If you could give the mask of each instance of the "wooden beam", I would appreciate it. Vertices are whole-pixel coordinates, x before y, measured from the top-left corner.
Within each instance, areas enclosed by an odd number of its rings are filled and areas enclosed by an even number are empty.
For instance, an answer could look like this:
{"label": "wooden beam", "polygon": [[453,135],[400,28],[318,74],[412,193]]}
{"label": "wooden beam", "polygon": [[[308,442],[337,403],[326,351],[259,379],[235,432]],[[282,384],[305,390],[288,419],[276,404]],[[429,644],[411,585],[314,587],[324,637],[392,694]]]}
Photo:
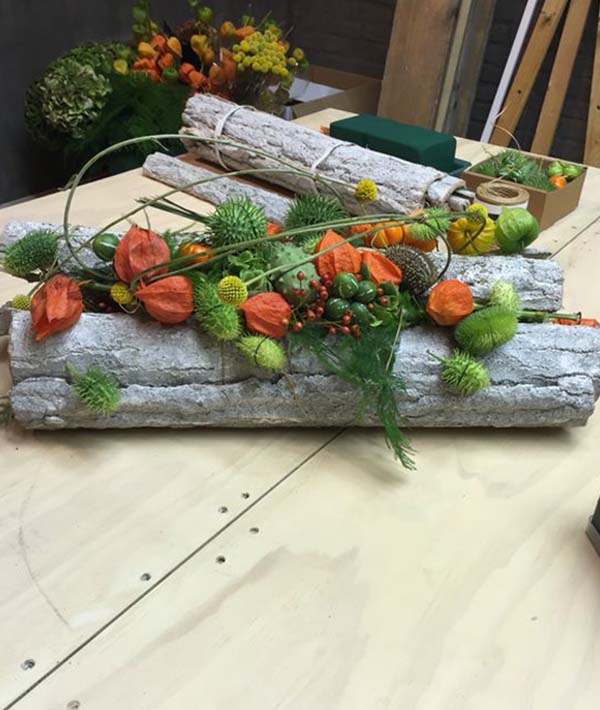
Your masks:
{"label": "wooden beam", "polygon": [[491,137],[491,142],[498,145],[508,145],[515,130],[556,30],[566,6],[568,0],[545,0],[512,85],[508,94],[504,108],[497,122]]}
{"label": "wooden beam", "polygon": [[470,17],[473,0],[461,0],[453,37],[449,52],[444,80],[441,88],[434,127],[437,130],[441,130],[445,121],[461,55],[468,29],[469,17]]}
{"label": "wooden beam", "polygon": [[599,17],[595,51],[588,117],[584,158],[584,162],[590,165],[596,166],[600,166],[600,19]]}
{"label": "wooden beam", "polygon": [[455,26],[461,0],[397,0],[378,111],[380,115],[408,123],[429,127],[434,126]]}
{"label": "wooden beam", "polygon": [[575,60],[579,49],[581,39],[590,8],[591,0],[571,0],[563,31],[555,58],[544,101],[539,118],[531,149],[533,153],[546,154],[550,152],[571,77]]}
{"label": "wooden beam", "polygon": [[441,129],[456,136],[466,136],[473,104],[482,68],[484,56],[488,41],[496,4],[496,0],[489,0],[485,2],[473,2],[470,7],[467,29],[461,49],[445,117]]}

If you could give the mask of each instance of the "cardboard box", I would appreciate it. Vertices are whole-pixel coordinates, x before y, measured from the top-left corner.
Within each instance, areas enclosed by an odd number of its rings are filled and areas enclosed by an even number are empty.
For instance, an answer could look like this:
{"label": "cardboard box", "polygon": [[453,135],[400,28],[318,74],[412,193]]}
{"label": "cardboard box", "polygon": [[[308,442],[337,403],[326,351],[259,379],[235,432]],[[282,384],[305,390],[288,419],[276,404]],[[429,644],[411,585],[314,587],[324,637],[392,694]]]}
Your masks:
{"label": "cardboard box", "polygon": [[[517,184],[529,193],[529,200],[528,209],[536,218],[540,224],[540,230],[546,229],[560,219],[576,209],[578,205],[586,175],[587,167],[583,166],[583,173],[563,187],[549,192],[512,182],[490,177],[473,172],[481,163],[464,171],[462,176],[469,188],[474,190],[483,183],[494,181],[513,185]],[[550,158],[541,158],[535,155],[526,154],[537,160],[541,160],[544,169],[555,160]]]}
{"label": "cardboard box", "polygon": [[292,100],[288,106],[287,118],[296,118],[329,108],[334,108],[355,113],[377,113],[377,109],[381,87],[381,80],[311,64],[307,77],[296,80],[292,88]]}

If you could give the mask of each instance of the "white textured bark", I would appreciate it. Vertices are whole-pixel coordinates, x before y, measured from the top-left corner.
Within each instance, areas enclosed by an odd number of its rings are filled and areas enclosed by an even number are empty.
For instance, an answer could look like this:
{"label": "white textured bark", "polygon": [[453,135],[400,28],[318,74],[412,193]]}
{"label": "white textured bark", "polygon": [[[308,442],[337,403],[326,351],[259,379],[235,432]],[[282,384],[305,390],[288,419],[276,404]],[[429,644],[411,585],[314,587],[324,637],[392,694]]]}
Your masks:
{"label": "white textured bark", "polygon": [[[83,314],[79,322],[69,330],[36,343],[31,339],[29,313],[13,312],[10,339],[10,361],[14,384],[10,398],[16,419],[26,427],[48,429],[82,427],[99,428],[225,426],[229,427],[300,426],[335,426],[353,423],[356,390],[325,372],[313,358],[299,352],[291,357],[288,377],[270,376],[248,365],[232,346],[222,349],[190,325],[168,327],[122,315]],[[600,331],[592,328],[521,324],[515,338],[484,358],[493,384],[468,398],[450,393],[440,378],[439,365],[427,352],[446,357],[453,347],[448,329],[416,327],[401,336],[395,368],[406,384],[406,392],[399,396],[400,411],[410,426],[439,427],[493,426],[498,427],[559,426],[582,425],[592,413],[600,388]],[[73,395],[65,374],[67,362],[79,369],[95,364],[115,374],[123,390],[120,410],[109,416],[94,416]],[[370,416],[361,425],[377,425],[376,417]]]}
{"label": "white textured bark", "polygon": [[[294,166],[315,171],[322,176],[344,181],[349,187],[339,188],[342,199],[350,213],[360,213],[361,207],[353,197],[353,187],[362,178],[371,178],[378,186],[378,197],[369,207],[372,212],[406,213],[427,204],[446,205],[455,210],[465,209],[473,194],[466,190],[464,181],[432,168],[412,163],[333,138],[265,113],[242,107],[231,113],[235,105],[208,94],[197,94],[188,100],[183,116],[183,134],[205,139],[220,137],[231,140],[243,146],[213,145],[190,140],[183,141],[190,152],[205,161],[219,163],[219,158],[231,169],[282,167],[276,160],[256,154],[257,149],[286,160]],[[320,183],[288,173],[273,173],[262,178],[298,193],[314,191],[328,193],[328,188]]]}

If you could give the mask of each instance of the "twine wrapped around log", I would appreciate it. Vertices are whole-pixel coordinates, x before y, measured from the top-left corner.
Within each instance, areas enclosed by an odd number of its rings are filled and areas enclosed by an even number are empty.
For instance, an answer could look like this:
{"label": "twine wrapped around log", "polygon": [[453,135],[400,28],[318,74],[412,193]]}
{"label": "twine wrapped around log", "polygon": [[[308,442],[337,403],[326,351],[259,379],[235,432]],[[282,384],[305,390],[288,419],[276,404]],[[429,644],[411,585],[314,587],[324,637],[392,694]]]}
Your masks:
{"label": "twine wrapped around log", "polygon": [[[487,297],[490,287],[499,279],[511,282],[521,297],[523,308],[538,310],[556,311],[562,306],[563,276],[559,265],[551,260],[518,256],[469,256],[453,255],[451,263],[445,278],[455,278],[465,282],[470,286],[476,299],[483,300]],[[63,232],[62,226],[45,223],[12,221],[8,223],[0,235],[0,246],[7,246],[24,236],[28,231],[43,228],[58,234]],[[93,228],[83,227],[73,227],[70,233],[74,245],[80,245],[97,231]],[[59,246],[59,257],[64,263],[63,269],[66,274],[79,269],[73,261],[65,244],[61,242]],[[90,248],[83,248],[78,256],[88,267],[97,268],[103,265]],[[443,255],[430,254],[440,267],[445,259]]]}
{"label": "twine wrapped around log", "polygon": [[[29,313],[13,312],[10,336],[11,370],[14,382],[10,399],[15,417],[25,427],[44,429],[84,427],[96,428],[226,426],[231,427],[298,426],[335,426],[352,424],[356,390],[325,372],[311,356],[297,352],[291,355],[289,376],[271,376],[251,367],[232,347],[224,349],[189,325],[167,327],[118,314],[84,314],[73,328],[36,343],[31,339]],[[467,398],[450,393],[440,378],[439,365],[427,352],[445,357],[453,347],[448,329],[417,327],[402,333],[394,371],[406,382],[406,393],[398,395],[401,413],[410,426],[437,427],[493,426],[498,427],[582,426],[593,411],[600,389],[600,331],[592,328],[521,324],[515,338],[485,358],[492,385]],[[115,375],[122,387],[122,403],[117,413],[101,417],[87,410],[74,395],[65,376],[67,362],[79,369],[98,364]],[[368,416],[360,425],[378,426],[376,418]]]}
{"label": "twine wrapped around log", "polygon": [[[256,153],[257,149],[286,160],[290,164],[322,176],[337,179],[353,187],[361,178],[371,178],[378,186],[378,198],[369,206],[372,212],[406,213],[429,204],[449,206],[453,210],[462,212],[470,203],[475,195],[466,189],[464,181],[432,168],[426,167],[347,143],[265,113],[241,107],[209,94],[197,94],[188,100],[183,115],[182,134],[206,139],[221,138],[231,140],[243,147],[183,140],[190,153],[204,161],[227,165],[228,169],[263,168],[281,168],[281,164],[272,159]],[[326,185],[291,173],[273,173],[262,176],[264,180],[299,193],[316,191],[331,194]],[[354,214],[360,213],[361,207],[354,197],[352,188],[336,186],[347,209]]]}

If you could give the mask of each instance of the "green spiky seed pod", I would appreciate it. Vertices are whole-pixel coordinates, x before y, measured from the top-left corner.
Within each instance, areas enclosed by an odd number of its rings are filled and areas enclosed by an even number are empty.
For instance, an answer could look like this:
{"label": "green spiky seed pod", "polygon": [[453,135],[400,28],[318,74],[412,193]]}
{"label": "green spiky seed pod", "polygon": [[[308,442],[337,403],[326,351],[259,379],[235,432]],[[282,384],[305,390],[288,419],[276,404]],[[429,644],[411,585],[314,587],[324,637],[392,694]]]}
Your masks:
{"label": "green spiky seed pod", "polygon": [[11,303],[12,307],[18,310],[22,310],[26,311],[30,309],[31,303],[31,296],[24,294],[17,294],[12,298]]}
{"label": "green spiky seed pod", "polygon": [[112,375],[96,367],[89,367],[82,373],[70,366],[66,366],[73,379],[72,388],[75,395],[92,411],[98,414],[106,415],[114,413],[119,407],[121,395],[118,383]]}
{"label": "green spiky seed pod", "polygon": [[500,306],[491,306],[475,312],[465,318],[455,327],[454,336],[460,347],[472,355],[482,355],[507,342],[516,334],[518,323],[516,314]]}
{"label": "green spiky seed pod", "polygon": [[415,239],[423,241],[428,241],[446,233],[451,225],[452,220],[448,215],[448,211],[443,208],[432,207],[424,210],[420,217],[427,218],[427,222],[414,222],[410,224],[410,236]]}
{"label": "green spiky seed pod", "polygon": [[[311,280],[318,280],[318,275],[315,267],[301,247],[291,244],[278,244],[274,246],[269,268],[282,268],[272,277],[275,289],[292,305],[297,305],[315,300],[316,292],[309,284]],[[307,259],[306,263],[286,270],[286,266],[300,263],[303,259]],[[299,272],[303,278],[298,278]]]}
{"label": "green spiky seed pod", "polygon": [[217,287],[200,275],[196,274],[191,277],[193,288],[193,299],[196,316],[203,330],[216,340],[223,341],[235,340],[241,335],[242,329],[237,309],[233,306],[222,303],[217,293]]}
{"label": "green spiky seed pod", "polygon": [[486,367],[467,353],[457,349],[452,352],[450,356],[441,360],[441,375],[443,380],[448,386],[452,390],[456,393],[465,396],[469,396],[484,387],[489,386],[490,380]]}
{"label": "green spiky seed pod", "polygon": [[54,261],[57,253],[57,236],[45,230],[35,230],[27,234],[16,242],[10,245],[6,250],[3,263],[5,270],[15,276],[23,277],[32,272],[39,270],[43,271],[49,268]]}
{"label": "green spiky seed pod", "polygon": [[426,291],[433,283],[437,276],[437,271],[433,262],[430,257],[418,248],[406,245],[399,244],[389,247],[386,251],[386,256],[402,270],[402,283],[411,292],[415,294],[420,294]]}
{"label": "green spiky seed pod", "polygon": [[261,368],[276,372],[282,372],[286,363],[286,354],[280,344],[273,339],[261,336],[248,335],[241,338],[237,345],[241,353],[253,364]]}
{"label": "green spiky seed pod", "polygon": [[206,224],[210,232],[213,244],[218,247],[230,245],[263,238],[267,235],[267,219],[262,208],[254,204],[247,198],[230,198],[217,207],[214,213],[206,218]]}
{"label": "green spiky seed pod", "polygon": [[302,244],[302,248],[305,254],[314,254],[316,250],[317,246],[321,239],[321,234],[303,240]]}
{"label": "green spiky seed pod", "polygon": [[[334,222],[349,217],[348,213],[342,204],[336,198],[313,194],[307,194],[295,198],[291,205],[285,220],[285,229],[290,230],[328,222]],[[304,246],[309,242],[314,243],[313,250],[307,253],[314,253],[314,247],[327,229],[322,228],[317,230],[303,233],[294,238],[295,242]]]}
{"label": "green spiky seed pod", "polygon": [[500,306],[505,309],[516,313],[521,309],[521,300],[519,295],[512,284],[502,280],[497,280],[490,290],[488,302],[490,306]]}

